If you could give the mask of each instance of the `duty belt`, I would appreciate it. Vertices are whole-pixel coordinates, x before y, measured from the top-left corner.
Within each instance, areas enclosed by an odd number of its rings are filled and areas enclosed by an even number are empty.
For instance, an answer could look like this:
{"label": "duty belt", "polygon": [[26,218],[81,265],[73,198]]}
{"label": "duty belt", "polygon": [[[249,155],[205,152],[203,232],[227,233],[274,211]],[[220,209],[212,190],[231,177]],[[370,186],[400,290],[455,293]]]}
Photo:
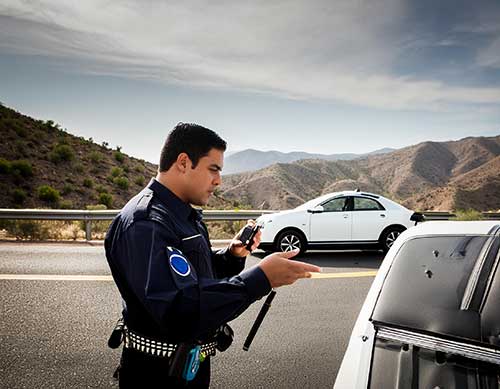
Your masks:
{"label": "duty belt", "polygon": [[[123,329],[124,333],[124,347],[132,349],[154,356],[165,357],[170,357],[177,348],[177,344],[167,343],[145,337],[129,329],[125,326]],[[216,354],[216,350],[217,342],[211,342],[209,343],[201,344],[201,352],[206,356],[212,356]]]}

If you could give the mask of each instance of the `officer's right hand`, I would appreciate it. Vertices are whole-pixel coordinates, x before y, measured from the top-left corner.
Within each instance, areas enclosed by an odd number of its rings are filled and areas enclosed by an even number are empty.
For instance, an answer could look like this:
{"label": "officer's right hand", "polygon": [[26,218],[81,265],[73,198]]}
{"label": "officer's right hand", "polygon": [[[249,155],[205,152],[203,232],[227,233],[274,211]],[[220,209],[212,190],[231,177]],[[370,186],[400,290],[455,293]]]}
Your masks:
{"label": "officer's right hand", "polygon": [[263,270],[269,281],[272,288],[292,284],[300,278],[310,278],[311,276],[310,272],[319,272],[322,270],[317,266],[302,262],[288,260],[299,253],[299,249],[287,252],[279,252],[266,256],[258,265]]}

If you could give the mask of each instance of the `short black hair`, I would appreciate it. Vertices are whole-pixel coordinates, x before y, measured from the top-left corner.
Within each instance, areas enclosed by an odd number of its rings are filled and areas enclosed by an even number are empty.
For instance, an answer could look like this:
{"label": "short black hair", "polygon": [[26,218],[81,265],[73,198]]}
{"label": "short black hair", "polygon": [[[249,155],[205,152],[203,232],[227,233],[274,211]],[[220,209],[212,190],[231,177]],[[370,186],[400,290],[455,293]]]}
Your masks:
{"label": "short black hair", "polygon": [[189,157],[193,164],[193,169],[197,165],[200,159],[205,156],[214,148],[222,151],[226,151],[226,142],[213,131],[200,125],[180,122],[176,125],[173,130],[169,133],[161,151],[159,166],[159,172],[168,171],[172,165],[177,159],[179,154],[185,152]]}

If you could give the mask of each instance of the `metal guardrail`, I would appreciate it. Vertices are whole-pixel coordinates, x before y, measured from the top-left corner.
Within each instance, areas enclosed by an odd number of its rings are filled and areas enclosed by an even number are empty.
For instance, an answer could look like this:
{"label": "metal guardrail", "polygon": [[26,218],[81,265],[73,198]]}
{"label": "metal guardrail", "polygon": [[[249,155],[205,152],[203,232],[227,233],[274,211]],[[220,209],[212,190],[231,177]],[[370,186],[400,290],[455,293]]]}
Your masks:
{"label": "metal guardrail", "polygon": [[[112,220],[121,210],[63,210],[41,209],[0,209],[0,219],[19,220],[77,220],[85,222],[86,240],[91,240],[92,225],[92,221]],[[256,210],[240,210],[236,211],[230,210],[203,210],[203,216],[204,220],[211,221],[230,221],[254,219],[266,213],[272,213],[276,211]]]}
{"label": "metal guardrail", "polygon": [[[448,220],[452,218],[456,217],[456,214],[448,212],[428,211],[430,212],[421,212],[424,214],[425,218],[427,221],[436,220]],[[500,220],[500,212],[481,212],[483,219],[488,220]]]}
{"label": "metal guardrail", "polygon": [[[21,220],[80,220],[85,222],[86,239],[91,241],[91,225],[92,221],[105,220],[112,220],[121,210],[62,210],[40,209],[0,209],[0,219]],[[279,211],[263,210],[240,210],[236,211],[230,210],[203,210],[204,220],[211,221],[228,221],[254,219],[264,214],[273,213]],[[427,220],[449,220],[457,215],[449,212],[422,212]],[[483,219],[496,219],[500,220],[500,212],[482,212]]]}

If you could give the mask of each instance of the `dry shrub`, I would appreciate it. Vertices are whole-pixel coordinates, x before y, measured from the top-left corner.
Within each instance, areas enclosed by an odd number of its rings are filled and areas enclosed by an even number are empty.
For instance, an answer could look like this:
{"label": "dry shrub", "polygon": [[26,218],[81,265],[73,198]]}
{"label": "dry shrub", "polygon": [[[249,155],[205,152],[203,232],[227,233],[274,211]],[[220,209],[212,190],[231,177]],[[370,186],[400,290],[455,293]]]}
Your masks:
{"label": "dry shrub", "polygon": [[240,221],[211,221],[205,222],[209,231],[210,239],[232,239],[246,224],[245,219]]}
{"label": "dry shrub", "polygon": [[473,221],[480,220],[484,219],[482,213],[476,210],[470,209],[466,210],[458,210],[455,212],[456,216],[455,220],[464,221]]}
{"label": "dry shrub", "polygon": [[[14,238],[18,240],[85,240],[85,221],[57,221],[49,220],[45,221],[33,220],[0,220],[0,230],[6,230],[6,238]],[[245,219],[240,221],[212,221],[206,222],[211,239],[231,239],[246,225]],[[110,219],[101,221],[92,221],[91,227],[92,235],[91,239],[103,240],[111,223]],[[88,208],[101,208],[95,206]]]}
{"label": "dry shrub", "polygon": [[99,221],[92,221],[91,227],[91,231],[92,235],[91,239],[103,240],[105,237],[107,231],[112,221],[110,220],[101,220]]}
{"label": "dry shrub", "polygon": [[79,223],[75,221],[59,221],[49,220],[45,221],[35,220],[7,220],[0,223],[0,229],[5,229],[7,238],[14,238],[18,240],[72,240],[83,239],[85,238],[85,234],[80,227]]}
{"label": "dry shrub", "polygon": [[[91,223],[91,239],[96,239],[101,240],[105,238],[105,235],[112,221],[110,220],[92,220]],[[109,209],[103,204],[97,204],[95,205],[87,205],[86,208],[88,210],[104,210]],[[85,233],[86,228],[85,221],[78,221],[81,230]]]}

